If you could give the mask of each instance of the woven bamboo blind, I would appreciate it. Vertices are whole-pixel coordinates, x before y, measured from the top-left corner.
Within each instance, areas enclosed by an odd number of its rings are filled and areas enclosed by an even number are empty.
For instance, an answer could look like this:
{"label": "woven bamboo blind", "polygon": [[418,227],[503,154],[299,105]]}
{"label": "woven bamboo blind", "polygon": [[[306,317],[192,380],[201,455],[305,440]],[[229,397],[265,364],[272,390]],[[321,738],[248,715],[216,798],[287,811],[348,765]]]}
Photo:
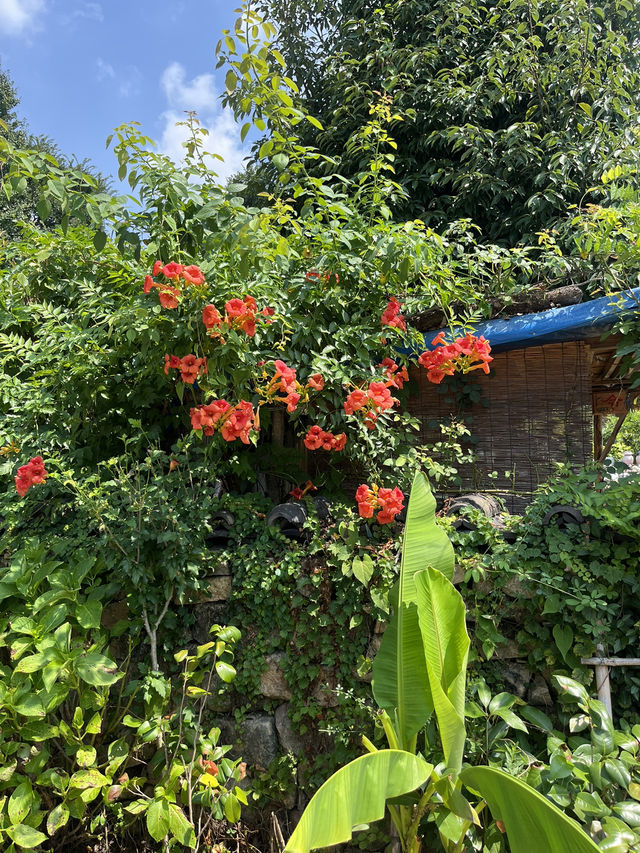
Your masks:
{"label": "woven bamboo blind", "polygon": [[[533,347],[496,354],[488,377],[478,370],[473,374],[481,386],[488,407],[476,404],[465,411],[472,419],[469,425],[478,442],[474,446],[476,458],[475,463],[460,467],[464,491],[498,490],[510,512],[521,512],[537,486],[553,474],[554,462],[570,462],[577,467],[583,465],[592,457],[593,429],[590,368],[586,345],[580,341]],[[424,370],[415,367],[412,378],[417,380],[418,392],[409,401],[409,410],[422,420],[421,440],[427,445],[439,440],[440,432],[433,422],[450,420],[452,411],[438,387],[428,382]],[[496,479],[486,476],[494,471],[499,472]]]}

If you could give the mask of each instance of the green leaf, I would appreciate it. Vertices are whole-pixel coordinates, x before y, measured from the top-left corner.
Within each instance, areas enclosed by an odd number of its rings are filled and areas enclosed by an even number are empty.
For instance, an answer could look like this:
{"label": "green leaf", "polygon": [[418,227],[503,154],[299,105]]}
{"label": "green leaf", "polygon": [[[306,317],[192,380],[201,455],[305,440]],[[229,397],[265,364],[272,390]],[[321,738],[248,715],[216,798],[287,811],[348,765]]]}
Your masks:
{"label": "green leaf", "polygon": [[236,678],[236,671],[234,667],[223,661],[217,661],[215,665],[216,672],[222,681],[226,683],[230,683]]}
{"label": "green leaf", "polygon": [[319,130],[324,130],[323,126],[319,120],[313,116],[309,115],[306,115],[305,117],[307,121]]}
{"label": "green leaf", "polygon": [[64,826],[68,821],[70,814],[68,807],[64,803],[60,803],[49,813],[46,824],[47,832],[51,835]]}
{"label": "green leaf", "polygon": [[520,713],[526,720],[544,731],[549,732],[553,731],[553,724],[550,718],[543,712],[538,709],[528,705],[525,705],[520,709]]}
{"label": "green leaf", "polygon": [[628,789],[631,782],[631,775],[621,760],[617,759],[606,759],[604,762],[604,769],[611,780],[615,782],[623,788]]}
{"label": "green leaf", "polygon": [[553,677],[561,691],[561,695],[565,693],[576,699],[586,707],[589,701],[589,697],[587,692],[583,685],[569,677],[557,675],[553,675]]}
{"label": "green leaf", "polygon": [[108,749],[108,773],[112,775],[127,757],[129,753],[129,748],[123,737],[110,743]]}
{"label": "green leaf", "polygon": [[500,709],[509,708],[515,703],[515,696],[507,692],[501,692],[492,698],[489,704],[488,710],[490,714],[496,714]]}
{"label": "green leaf", "polygon": [[374,566],[371,558],[367,553],[362,558],[358,557],[354,557],[352,564],[352,570],[354,575],[359,582],[365,586],[367,586],[373,574]]}
{"label": "green leaf", "polygon": [[178,806],[174,804],[170,804],[169,809],[169,829],[172,834],[182,845],[193,849],[196,845],[195,833],[192,825]]}
{"label": "green leaf", "polygon": [[100,252],[105,246],[107,242],[107,236],[105,232],[101,230],[99,230],[94,233],[93,240],[93,244],[96,251]]}
{"label": "green leaf", "polygon": [[45,722],[37,721],[30,721],[20,728],[20,738],[25,741],[30,742],[40,742],[58,736],[59,731],[58,726],[51,725]]}
{"label": "green leaf", "polygon": [[514,712],[507,708],[500,708],[495,713],[511,728],[522,731],[526,733],[528,730],[525,724]]}
{"label": "green leaf", "polygon": [[42,844],[47,841],[47,836],[38,830],[30,826],[23,824],[17,824],[7,829],[6,831],[10,838],[19,846],[26,849],[32,849]]}
{"label": "green leaf", "polygon": [[379,707],[386,711],[394,722],[400,746],[408,747],[433,710],[433,701],[430,692],[423,645],[418,619],[415,574],[429,567],[436,569],[449,579],[453,577],[454,559],[453,548],[444,531],[437,526],[435,518],[436,503],[424,474],[419,472],[415,475],[409,500],[403,544],[400,578],[393,596],[394,615],[383,636],[381,647],[373,662],[373,693]]}
{"label": "green leaf", "polygon": [[30,782],[23,782],[15,788],[9,799],[8,806],[8,812],[11,822],[15,824],[19,824],[23,822],[30,810],[34,800],[32,787]]}
{"label": "green leaf", "polygon": [[96,652],[92,652],[82,656],[77,660],[75,665],[78,674],[83,681],[93,686],[108,686],[114,683],[122,677],[122,673],[117,673],[117,665],[107,657]]}
{"label": "green leaf", "polygon": [[163,840],[169,831],[170,825],[170,814],[169,803],[164,799],[158,799],[152,801],[149,805],[146,815],[146,824],[149,833],[154,840],[159,842]]}
{"label": "green leaf", "polygon": [[536,849],[548,853],[593,853],[600,850],[575,821],[571,820],[542,795],[519,780],[496,768],[484,767],[468,767],[459,776],[466,786],[479,793],[487,802],[494,818],[503,821],[512,853],[532,853],[532,839],[535,839]]}
{"label": "green leaf", "polygon": [[37,205],[37,209],[38,215],[43,223],[49,218],[51,212],[51,205],[47,197],[43,195],[40,198]]}
{"label": "green leaf", "polygon": [[17,673],[22,673],[29,674],[41,670],[49,662],[49,658],[43,653],[38,653],[33,655],[24,657],[17,664],[14,671]]}
{"label": "green leaf", "polygon": [[629,825],[633,827],[640,827],[640,803],[630,800],[617,803],[612,806],[613,811]]}
{"label": "green leaf", "polygon": [[286,846],[284,853],[306,853],[313,849],[322,848],[350,841],[355,827],[381,820],[384,814],[386,800],[411,792],[428,780],[434,767],[421,757],[399,750],[381,750],[356,759],[336,772],[323,784],[310,801]]}
{"label": "green leaf", "polygon": [[233,824],[237,823],[240,819],[241,813],[241,809],[240,804],[235,796],[231,795],[228,795],[224,804],[224,813],[227,820],[228,821]]}
{"label": "green leaf", "polygon": [[70,780],[70,787],[82,790],[101,787],[109,783],[109,779],[97,770],[93,769],[83,769],[73,774]]}
{"label": "green leaf", "polygon": [[0,768],[0,782],[5,782],[9,780],[13,775],[17,766],[17,761],[13,761],[11,764]]}
{"label": "green leaf", "polygon": [[425,656],[429,685],[447,766],[458,772],[462,765],[466,732],[464,715],[466,670],[470,643],[465,624],[465,606],[461,596],[448,578],[432,567],[415,575],[418,604],[418,616]]}
{"label": "green leaf", "polygon": [[80,747],[75,756],[78,766],[85,768],[91,767],[95,763],[97,756],[96,748],[89,746],[85,747]]}
{"label": "green leaf", "polygon": [[574,635],[571,626],[556,624],[553,629],[553,636],[557,646],[564,660],[566,660],[567,655],[573,644]]}
{"label": "green leaf", "polygon": [[289,159],[287,155],[283,153],[277,153],[272,157],[272,161],[274,165],[279,172],[283,172],[286,168],[289,162]]}
{"label": "green leaf", "polygon": [[84,629],[99,628],[102,612],[102,606],[100,602],[96,601],[88,601],[77,606],[75,615],[79,625]]}
{"label": "green leaf", "polygon": [[41,696],[37,694],[31,694],[21,699],[14,704],[14,710],[22,716],[31,717],[45,717],[46,713],[43,704]]}

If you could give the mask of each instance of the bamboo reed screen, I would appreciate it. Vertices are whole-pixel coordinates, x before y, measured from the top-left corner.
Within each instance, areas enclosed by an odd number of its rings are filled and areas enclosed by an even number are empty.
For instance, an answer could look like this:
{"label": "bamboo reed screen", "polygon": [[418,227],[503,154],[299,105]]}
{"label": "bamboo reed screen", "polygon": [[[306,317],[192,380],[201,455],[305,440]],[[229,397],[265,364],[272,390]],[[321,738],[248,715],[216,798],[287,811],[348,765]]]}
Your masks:
{"label": "bamboo reed screen", "polygon": [[[591,402],[591,380],[587,346],[582,341],[533,347],[496,354],[488,376],[477,370],[471,375],[480,385],[489,407],[475,404],[465,412],[473,417],[468,425],[476,439],[474,464],[459,467],[463,482],[462,491],[498,491],[510,512],[520,512],[530,500],[530,493],[554,473],[554,462],[570,462],[578,468],[592,457],[593,425]],[[436,386],[427,381],[425,370],[415,367],[411,375],[417,382],[417,393],[409,399],[409,410],[422,420],[421,440],[428,445],[439,439],[440,432],[435,422],[449,420],[453,410]],[[486,476],[494,471],[499,472],[496,479]]]}

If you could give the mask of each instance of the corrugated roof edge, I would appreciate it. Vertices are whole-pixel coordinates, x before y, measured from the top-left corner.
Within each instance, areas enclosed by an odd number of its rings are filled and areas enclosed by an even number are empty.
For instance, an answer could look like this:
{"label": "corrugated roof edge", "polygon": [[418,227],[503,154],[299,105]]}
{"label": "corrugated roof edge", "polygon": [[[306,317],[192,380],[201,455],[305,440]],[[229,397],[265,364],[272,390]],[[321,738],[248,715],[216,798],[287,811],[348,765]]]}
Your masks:
{"label": "corrugated roof edge", "polygon": [[[640,319],[640,287],[580,304],[550,309],[542,312],[514,317],[505,320],[493,319],[477,325],[473,331],[476,335],[485,337],[490,343],[492,352],[497,352],[551,343],[584,340],[597,337],[622,314],[636,310]],[[434,330],[425,334],[425,349],[432,349],[431,341],[441,330]],[[451,330],[444,328],[445,334]]]}

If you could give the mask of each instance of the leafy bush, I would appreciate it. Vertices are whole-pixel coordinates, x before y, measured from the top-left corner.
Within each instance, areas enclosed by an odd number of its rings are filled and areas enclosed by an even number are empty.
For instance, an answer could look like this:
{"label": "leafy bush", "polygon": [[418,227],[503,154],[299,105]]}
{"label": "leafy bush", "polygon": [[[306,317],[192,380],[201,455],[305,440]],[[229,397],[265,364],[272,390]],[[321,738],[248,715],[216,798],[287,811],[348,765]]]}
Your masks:
{"label": "leafy bush", "polygon": [[[593,669],[581,666],[580,657],[592,657],[600,642],[609,656],[634,657],[637,651],[640,614],[636,602],[640,591],[636,556],[640,548],[639,516],[640,477],[630,477],[613,484],[602,480],[597,467],[574,473],[564,467],[558,476],[542,486],[525,513],[512,527],[517,539],[509,545],[487,519],[475,518],[477,529],[470,533],[456,531],[451,535],[459,545],[461,566],[465,568],[470,600],[491,619],[490,625],[480,626],[480,640],[487,638],[483,656],[489,658],[505,634],[517,638],[522,652],[527,655],[531,672],[562,672],[589,684],[593,678]],[[612,675],[613,704],[619,714],[634,713],[640,688],[640,683],[632,668]],[[582,512],[583,522],[567,525],[558,514],[544,521],[553,506],[570,506]]]}
{"label": "leafy bush", "polygon": [[244,772],[240,762],[224,757],[229,748],[218,743],[220,731],[205,728],[205,705],[214,688],[233,680],[232,649],[240,634],[235,628],[212,627],[213,639],[190,655],[186,650],[175,655],[183,670],[173,681],[133,661],[134,636],[123,637],[130,625],[126,618],[108,630],[101,627],[105,603],[109,603],[117,585],[104,582],[100,559],[84,551],[65,564],[44,546],[32,541],[23,550],[14,552],[0,584],[4,615],[0,623],[2,659],[0,687],[0,782],[3,794],[0,809],[0,836],[7,851],[23,848],[61,849],[67,834],[90,833],[109,822],[119,833],[148,834],[157,842],[169,839],[195,850],[214,820],[238,821],[246,795],[236,784]]}

